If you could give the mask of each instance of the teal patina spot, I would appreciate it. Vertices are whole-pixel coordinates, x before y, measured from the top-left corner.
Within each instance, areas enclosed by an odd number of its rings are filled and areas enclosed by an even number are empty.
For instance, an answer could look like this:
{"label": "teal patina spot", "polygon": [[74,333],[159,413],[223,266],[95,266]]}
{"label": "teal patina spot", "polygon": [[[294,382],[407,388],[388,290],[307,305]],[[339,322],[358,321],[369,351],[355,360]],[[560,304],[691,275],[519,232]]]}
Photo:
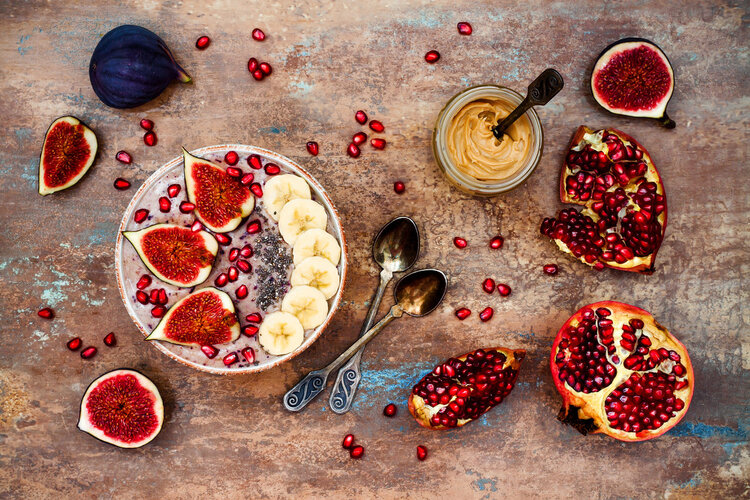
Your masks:
{"label": "teal patina spot", "polygon": [[287,131],[286,127],[266,127],[260,129],[259,132],[263,134],[275,134],[286,133]]}

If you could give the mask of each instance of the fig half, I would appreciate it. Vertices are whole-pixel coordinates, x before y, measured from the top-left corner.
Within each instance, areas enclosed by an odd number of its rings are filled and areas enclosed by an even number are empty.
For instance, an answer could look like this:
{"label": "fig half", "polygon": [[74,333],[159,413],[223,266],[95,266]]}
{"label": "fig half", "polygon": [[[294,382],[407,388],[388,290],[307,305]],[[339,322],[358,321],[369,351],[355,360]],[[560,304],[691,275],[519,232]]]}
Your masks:
{"label": "fig half", "polygon": [[162,281],[180,287],[192,287],[205,281],[211,272],[214,260],[218,250],[218,243],[212,235],[205,231],[193,232],[190,228],[172,224],[156,224],[138,231],[124,231],[123,235],[132,243],[143,263],[154,275]]}
{"label": "fig half", "polygon": [[612,113],[629,116],[653,118],[666,128],[675,128],[675,122],[666,115],[666,108],[674,89],[674,76],[672,66],[663,51],[654,43],[640,38],[626,38],[613,43],[602,52],[596,62],[591,77],[591,87],[595,100],[604,108]]}
{"label": "fig half", "polygon": [[189,201],[195,205],[194,214],[206,227],[215,232],[222,233],[234,230],[239,225],[243,218],[249,215],[255,207],[255,200],[254,196],[248,187],[241,184],[234,178],[228,175],[222,167],[212,162],[192,155],[183,148],[184,162],[184,174],[187,192]]}
{"label": "fig half", "polygon": [[50,126],[46,134],[40,157],[38,193],[42,195],[50,194],[73,186],[82,178],[94,162],[98,147],[97,139],[93,131],[78,119],[72,116],[64,116],[55,120]]}
{"label": "fig half", "polygon": [[164,418],[164,409],[162,399],[157,388],[147,377],[136,371],[128,369],[119,369],[107,373],[93,381],[84,393],[81,404],[78,428],[104,442],[123,448],[135,448],[143,446],[155,438],[161,430]]}

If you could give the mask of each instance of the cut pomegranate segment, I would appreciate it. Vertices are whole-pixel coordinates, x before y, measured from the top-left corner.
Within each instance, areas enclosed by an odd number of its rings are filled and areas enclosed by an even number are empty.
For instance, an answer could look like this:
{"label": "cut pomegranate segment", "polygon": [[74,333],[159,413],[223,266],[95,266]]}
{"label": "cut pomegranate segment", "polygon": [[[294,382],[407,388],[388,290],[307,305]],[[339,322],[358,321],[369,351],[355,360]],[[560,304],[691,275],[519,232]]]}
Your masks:
{"label": "cut pomegranate segment", "polygon": [[603,129],[596,132],[582,125],[574,136],[561,173],[560,190],[562,202],[584,205],[581,213],[572,208],[562,210],[556,218],[545,218],[541,226],[541,233],[553,239],[561,250],[598,269],[605,267],[648,274],[654,272],[654,261],[664,236],[667,219],[666,195],[660,176],[645,148],[631,137],[615,129]]}
{"label": "cut pomegranate segment", "polygon": [[440,53],[435,50],[431,50],[426,53],[424,57],[426,62],[433,64],[437,62],[440,58]]}
{"label": "cut pomegranate segment", "polygon": [[640,441],[654,438],[666,432],[682,419],[690,403],[694,386],[692,366],[686,348],[647,312],[631,305],[610,301],[589,304],[579,310],[562,326],[554,342],[550,358],[551,371],[556,388],[563,398],[563,406],[558,417],[562,422],[572,425],[582,433],[603,433],[622,441]]}
{"label": "cut pomegranate segment", "polygon": [[308,141],[306,144],[306,148],[309,153],[314,156],[317,156],[319,152],[319,146],[317,142],[313,141]]}
{"label": "cut pomegranate segment", "polygon": [[208,36],[201,36],[196,40],[196,44],[195,45],[197,49],[202,50],[206,49],[210,44],[211,40]]}

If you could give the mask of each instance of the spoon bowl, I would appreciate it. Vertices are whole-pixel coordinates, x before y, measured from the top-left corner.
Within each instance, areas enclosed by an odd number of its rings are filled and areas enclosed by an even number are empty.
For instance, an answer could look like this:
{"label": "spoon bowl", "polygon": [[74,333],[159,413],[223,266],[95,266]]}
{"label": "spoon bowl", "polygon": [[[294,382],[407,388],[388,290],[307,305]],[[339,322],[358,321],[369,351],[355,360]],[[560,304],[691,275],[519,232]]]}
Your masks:
{"label": "spoon bowl", "polygon": [[404,276],[396,285],[394,292],[395,300],[404,313],[416,317],[423,317],[430,313],[443,301],[447,288],[447,279],[444,273],[435,269],[423,269]]}
{"label": "spoon bowl", "polygon": [[409,268],[416,262],[420,250],[419,231],[413,220],[408,217],[397,217],[381,228],[375,238],[373,245],[373,256],[375,261],[384,269],[392,273],[401,272]]}

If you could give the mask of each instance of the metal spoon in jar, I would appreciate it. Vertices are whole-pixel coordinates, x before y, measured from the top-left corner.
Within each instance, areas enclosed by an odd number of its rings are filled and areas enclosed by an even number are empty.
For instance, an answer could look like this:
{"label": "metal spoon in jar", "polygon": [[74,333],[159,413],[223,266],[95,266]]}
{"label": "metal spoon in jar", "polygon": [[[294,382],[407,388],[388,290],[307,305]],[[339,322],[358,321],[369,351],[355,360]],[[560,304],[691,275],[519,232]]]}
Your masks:
{"label": "metal spoon in jar", "polygon": [[443,272],[435,269],[423,269],[404,276],[395,286],[394,295],[396,302],[391,308],[388,314],[362,336],[335,360],[323,369],[312,371],[289,391],[285,395],[283,400],[285,408],[290,411],[300,411],[309,400],[321,391],[329,374],[340,367],[379,333],[393,320],[401,317],[404,313],[414,317],[422,317],[433,311],[442,301],[447,289],[447,278]]}
{"label": "metal spoon in jar", "polygon": [[534,106],[547,104],[564,86],[564,81],[562,75],[554,69],[549,68],[544,71],[529,85],[527,95],[517,108],[513,110],[510,114],[496,125],[492,130],[495,137],[502,142],[505,130],[527,111]]}

